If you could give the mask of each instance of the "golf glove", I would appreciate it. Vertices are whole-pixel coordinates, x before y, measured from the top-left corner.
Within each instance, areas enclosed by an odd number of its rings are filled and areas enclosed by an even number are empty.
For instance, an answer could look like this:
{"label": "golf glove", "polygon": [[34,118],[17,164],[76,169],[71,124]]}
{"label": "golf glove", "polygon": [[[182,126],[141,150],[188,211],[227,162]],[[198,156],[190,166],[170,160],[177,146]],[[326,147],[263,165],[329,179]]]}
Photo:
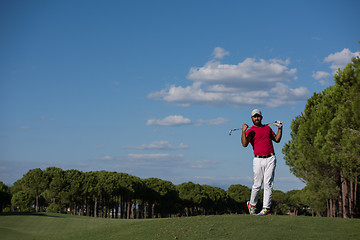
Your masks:
{"label": "golf glove", "polygon": [[282,123],[284,122],[276,120],[274,124],[276,126],[279,128],[280,128],[284,125]]}

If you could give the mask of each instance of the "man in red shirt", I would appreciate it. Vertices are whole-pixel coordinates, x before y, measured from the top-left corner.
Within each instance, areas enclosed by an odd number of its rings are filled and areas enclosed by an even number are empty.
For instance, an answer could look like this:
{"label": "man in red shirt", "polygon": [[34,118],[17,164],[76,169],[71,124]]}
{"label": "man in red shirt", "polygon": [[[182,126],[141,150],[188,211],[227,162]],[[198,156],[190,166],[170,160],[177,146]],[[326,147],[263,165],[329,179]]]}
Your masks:
{"label": "man in red shirt", "polygon": [[247,124],[243,124],[241,140],[243,146],[247,147],[250,142],[254,151],[253,167],[254,175],[254,183],[252,187],[251,197],[247,204],[250,214],[255,214],[258,197],[263,182],[264,184],[264,189],[263,208],[258,215],[270,215],[270,211],[273,187],[273,183],[276,164],[276,158],[273,146],[272,141],[279,143],[282,136],[282,123],[278,124],[278,131],[276,135],[269,126],[262,124],[262,114],[260,110],[254,109],[251,115],[251,119],[254,125],[249,129]]}

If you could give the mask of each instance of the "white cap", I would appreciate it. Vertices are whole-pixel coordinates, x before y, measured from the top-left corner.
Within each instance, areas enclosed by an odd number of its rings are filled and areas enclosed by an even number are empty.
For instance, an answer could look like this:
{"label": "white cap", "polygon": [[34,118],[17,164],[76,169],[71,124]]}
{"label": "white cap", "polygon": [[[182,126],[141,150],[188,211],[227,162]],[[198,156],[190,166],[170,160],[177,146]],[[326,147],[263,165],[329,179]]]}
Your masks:
{"label": "white cap", "polygon": [[257,114],[261,116],[262,116],[262,114],[260,110],[258,109],[254,109],[251,114],[251,118],[252,117]]}

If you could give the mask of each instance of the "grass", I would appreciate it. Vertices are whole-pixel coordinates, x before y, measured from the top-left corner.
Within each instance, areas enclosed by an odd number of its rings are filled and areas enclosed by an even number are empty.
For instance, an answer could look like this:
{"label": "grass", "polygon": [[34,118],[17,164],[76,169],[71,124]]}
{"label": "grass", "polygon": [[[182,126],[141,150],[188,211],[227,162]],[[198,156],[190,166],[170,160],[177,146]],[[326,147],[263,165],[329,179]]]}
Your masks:
{"label": "grass", "polygon": [[284,216],[264,216],[236,215],[204,216],[181,218],[134,220],[108,219],[74,216],[62,214],[44,214],[4,214],[0,215],[0,235],[2,240],[19,239],[43,240],[41,239],[62,240],[75,239],[73,240],[124,239],[194,239],[198,240],[205,239],[301,239],[359,239],[360,233],[360,219],[344,219]]}

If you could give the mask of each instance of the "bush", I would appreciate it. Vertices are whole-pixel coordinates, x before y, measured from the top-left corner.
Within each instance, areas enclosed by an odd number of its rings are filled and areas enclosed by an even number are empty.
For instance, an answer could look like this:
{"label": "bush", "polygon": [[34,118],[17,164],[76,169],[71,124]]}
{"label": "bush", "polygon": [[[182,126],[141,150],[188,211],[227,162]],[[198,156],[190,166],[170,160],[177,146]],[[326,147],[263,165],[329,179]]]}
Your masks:
{"label": "bush", "polygon": [[53,213],[59,213],[60,211],[58,204],[54,203],[52,203],[46,208],[46,212]]}
{"label": "bush", "polygon": [[7,213],[11,212],[11,211],[10,207],[6,207],[3,209],[3,213]]}

